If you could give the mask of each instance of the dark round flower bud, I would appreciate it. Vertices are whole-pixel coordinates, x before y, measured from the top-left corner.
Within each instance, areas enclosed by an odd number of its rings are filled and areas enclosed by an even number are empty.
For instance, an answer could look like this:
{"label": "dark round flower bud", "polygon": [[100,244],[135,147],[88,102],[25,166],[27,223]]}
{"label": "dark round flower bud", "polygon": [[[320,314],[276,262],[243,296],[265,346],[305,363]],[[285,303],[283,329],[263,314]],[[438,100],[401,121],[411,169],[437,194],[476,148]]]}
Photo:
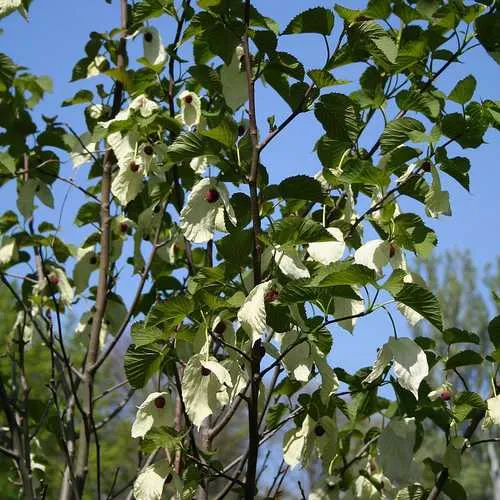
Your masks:
{"label": "dark round flower bud", "polygon": [[138,171],[140,167],[135,161],[131,161],[129,164],[129,167],[132,172],[136,172]]}
{"label": "dark round flower bud", "polygon": [[154,152],[154,150],[152,146],[150,145],[146,145],[143,149],[144,154],[148,156],[152,156]]}
{"label": "dark round flower bud", "polygon": [[165,407],[166,403],[166,401],[164,397],[162,396],[158,396],[154,401],[155,407],[159,409],[163,409]]}
{"label": "dark round flower bud", "polygon": [[183,98],[185,99],[183,99],[186,104],[191,104],[193,100],[193,96],[190,94],[187,95]]}
{"label": "dark round flower bud", "polygon": [[272,289],[266,293],[264,297],[265,301],[268,302],[272,302],[278,299],[279,299],[279,293],[277,290],[273,289]]}
{"label": "dark round flower bud", "polygon": [[451,398],[451,392],[449,390],[445,390],[441,392],[440,396],[441,400],[446,401],[450,400]]}
{"label": "dark round flower bud", "polygon": [[97,264],[97,260],[98,260],[96,255],[94,253],[90,258],[89,260],[90,264],[94,265]]}
{"label": "dark round flower bud", "polygon": [[210,375],[212,371],[204,366],[202,366],[200,371],[202,376],[205,377]]}
{"label": "dark round flower bud", "polygon": [[149,43],[152,42],[153,38],[153,34],[149,31],[144,34],[144,40]]}
{"label": "dark round flower bud", "polygon": [[389,257],[392,258],[393,258],[396,252],[396,246],[395,244],[391,242],[389,246]]}
{"label": "dark round flower bud", "polygon": [[159,204],[157,205],[153,208],[153,212],[156,214],[160,212],[161,207]]}
{"label": "dark round flower bud", "polygon": [[224,322],[223,321],[219,321],[215,327],[214,326],[213,333],[217,336],[223,336],[224,333],[226,329],[226,326]]}
{"label": "dark round flower bud", "polygon": [[50,282],[54,285],[57,285],[59,283],[59,279],[57,275],[54,274],[49,277]]}
{"label": "dark round flower bud", "polygon": [[123,233],[127,233],[129,228],[128,224],[126,222],[122,222],[121,224],[120,222],[120,231]]}
{"label": "dark round flower bud", "polygon": [[238,136],[240,136],[240,137],[244,135],[245,134],[247,129],[246,128],[244,125],[239,125],[238,130]]}
{"label": "dark round flower bud", "polygon": [[217,190],[213,189],[209,189],[205,194],[205,198],[208,203],[214,203],[218,201],[220,197],[220,196]]}
{"label": "dark round flower bud", "polygon": [[324,435],[326,431],[325,431],[324,427],[320,424],[317,424],[314,429],[314,432],[316,436],[320,437]]}
{"label": "dark round flower bud", "polygon": [[165,480],[165,483],[168,484],[172,481],[173,477],[174,476],[170,473],[169,473]]}
{"label": "dark round flower bud", "polygon": [[421,167],[424,172],[430,172],[431,170],[432,165],[430,161],[428,160],[427,160],[422,163]]}

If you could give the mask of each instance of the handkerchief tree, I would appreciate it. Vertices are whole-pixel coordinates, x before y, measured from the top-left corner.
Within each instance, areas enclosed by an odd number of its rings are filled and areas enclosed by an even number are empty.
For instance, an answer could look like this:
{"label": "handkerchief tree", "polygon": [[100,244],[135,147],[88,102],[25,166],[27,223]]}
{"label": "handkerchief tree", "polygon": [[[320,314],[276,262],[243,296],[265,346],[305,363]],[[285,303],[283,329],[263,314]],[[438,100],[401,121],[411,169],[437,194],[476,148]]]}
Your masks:
{"label": "handkerchief tree", "polygon": [[[60,123],[56,117],[35,121],[33,110],[51,86],[50,79],[30,74],[7,55],[0,53],[0,172],[2,189],[14,191],[18,200],[1,213],[0,277],[14,298],[18,314],[0,370],[1,453],[14,463],[12,480],[26,498],[113,498],[124,493],[139,499],[180,498],[276,498],[286,475],[313,462],[321,465],[321,478],[306,491],[301,481],[294,482],[295,498],[438,498],[442,491],[451,498],[467,498],[460,481],[460,458],[474,442],[477,427],[500,425],[500,403],[495,378],[500,358],[500,317],[491,320],[485,358],[466,344],[479,342],[479,336],[443,323],[439,302],[421,277],[407,268],[407,258],[426,259],[439,241],[427,220],[451,215],[452,198],[442,185],[451,178],[468,191],[470,162],[467,156],[453,156],[450,151],[483,147],[488,129],[500,129],[500,102],[477,96],[474,74],[457,82],[448,94],[439,89],[442,76],[472,50],[488,52],[492,66],[500,61],[500,13],[497,2],[370,0],[363,9],[314,7],[297,13],[292,2],[282,4],[290,20],[283,28],[265,14],[265,2],[230,0],[115,0],[120,12],[120,26],[103,33],[91,31],[84,55],[74,66],[72,80],[90,86],[95,76],[101,79],[94,89],[80,88],[63,106],[83,106],[82,123]],[[103,368],[126,343],[122,366],[127,385],[144,393],[139,407],[129,412],[131,438],[141,453],[135,477],[119,478],[119,464],[102,463],[99,437],[103,426],[126,407],[127,401],[110,411],[110,419],[98,422],[105,404],[95,390]],[[355,335],[358,318],[368,323],[375,313],[387,316],[388,331],[377,331],[381,345],[373,365],[351,373],[332,361],[335,339],[342,328]],[[312,144],[297,134],[297,146],[317,152],[317,169],[271,183],[284,166],[268,160],[266,152],[307,116],[315,118],[323,131]],[[49,491],[34,442],[41,427],[50,429],[64,456],[58,491]],[[30,399],[30,377],[36,377],[36,368],[25,364],[25,354],[33,342],[43,343],[50,354],[52,368],[45,403]],[[58,222],[53,193],[63,183],[86,198],[81,205],[69,202],[64,210],[75,210],[74,225],[88,230],[82,242]],[[411,325],[427,321],[448,344],[462,347],[440,356],[431,337],[410,338],[397,330],[394,315],[403,315]],[[480,395],[448,382],[448,375],[473,364],[484,364],[492,374]],[[325,62],[318,68],[281,49],[285,38],[315,37]],[[217,448],[235,420],[246,429],[244,451],[223,462]],[[430,458],[418,454],[430,425],[440,432],[442,453]],[[283,460],[279,468],[268,465],[263,452],[275,435],[280,437]],[[261,101],[264,85],[290,108],[283,117]],[[0,0],[0,18],[18,11],[27,17],[28,0]],[[79,335],[83,351],[80,364],[67,348],[70,338]],[[75,183],[69,163],[89,174],[87,183]],[[341,67],[352,67],[353,82],[335,77]],[[80,318],[77,327],[67,327],[70,313]],[[114,477],[109,492],[102,488],[107,478]],[[136,61],[127,54],[141,52]]]}

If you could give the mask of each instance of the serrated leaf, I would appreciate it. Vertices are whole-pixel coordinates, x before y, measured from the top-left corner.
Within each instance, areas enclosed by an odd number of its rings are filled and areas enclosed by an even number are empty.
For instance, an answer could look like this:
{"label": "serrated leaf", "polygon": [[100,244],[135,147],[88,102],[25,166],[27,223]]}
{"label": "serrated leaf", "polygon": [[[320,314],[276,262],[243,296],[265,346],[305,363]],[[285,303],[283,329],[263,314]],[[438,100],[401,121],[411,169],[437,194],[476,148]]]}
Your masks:
{"label": "serrated leaf", "polygon": [[441,308],[438,300],[435,295],[425,288],[414,283],[404,283],[403,287],[394,298],[398,301],[409,307],[421,315],[440,331],[443,329],[443,322]]}
{"label": "serrated leaf", "polygon": [[383,154],[390,152],[400,145],[408,141],[410,137],[410,133],[414,131],[425,132],[425,127],[421,122],[413,118],[403,117],[389,122],[383,132],[380,141]]}
{"label": "serrated leaf", "polygon": [[306,33],[317,33],[327,36],[331,34],[334,24],[334,16],[332,11],[323,7],[318,7],[309,9],[297,15],[288,25],[282,33],[284,35]]}
{"label": "serrated leaf", "polygon": [[355,104],[350,98],[342,94],[335,93],[331,93],[322,96],[316,104],[315,109],[315,116],[320,121],[328,136],[337,140],[343,141],[347,140],[353,143],[357,140],[358,135],[360,131],[360,125],[359,114]]}
{"label": "serrated leaf", "polygon": [[496,349],[500,349],[500,316],[496,316],[492,321],[491,320],[488,326],[488,331],[491,342],[492,342]]}
{"label": "serrated leaf", "polygon": [[449,345],[457,343],[473,343],[479,345],[480,343],[480,339],[478,335],[474,333],[465,330],[461,330],[457,328],[448,328],[443,333],[443,340]]}
{"label": "serrated leaf", "polygon": [[295,199],[312,201],[316,202],[320,202],[323,200],[323,196],[321,184],[314,178],[304,175],[297,175],[299,176],[289,177],[283,180],[279,186],[280,195],[285,199]]}
{"label": "serrated leaf", "polygon": [[446,370],[452,369],[463,366],[467,366],[480,364],[483,362],[483,358],[478,352],[470,350],[464,350],[454,355],[447,360],[446,365]]}
{"label": "serrated leaf", "polygon": [[450,93],[448,99],[463,105],[472,99],[477,83],[475,77],[470,75],[463,79],[458,82]]}
{"label": "serrated leaf", "polygon": [[490,12],[476,19],[476,33],[479,41],[493,59],[500,65],[500,12],[497,8],[494,12]]}
{"label": "serrated leaf", "polygon": [[194,307],[193,301],[189,297],[183,296],[177,296],[155,304],[149,313],[146,323],[147,326],[151,327],[172,328],[176,327],[184,321],[189,314],[193,311]]}
{"label": "serrated leaf", "polygon": [[376,276],[373,270],[359,264],[352,264],[348,262],[338,262],[324,267],[318,275],[314,276],[311,286],[326,287],[341,285],[355,285],[362,286],[376,281]]}
{"label": "serrated leaf", "polygon": [[130,346],[125,354],[124,361],[124,367],[126,376],[128,381],[133,388],[142,388],[159,369],[163,358],[162,352],[153,348],[145,347],[137,348],[133,346]]}
{"label": "serrated leaf", "polygon": [[168,334],[164,333],[163,331],[156,327],[146,326],[143,322],[139,322],[132,325],[131,332],[131,336],[132,342],[136,347],[140,347],[154,343],[160,340],[166,340]]}

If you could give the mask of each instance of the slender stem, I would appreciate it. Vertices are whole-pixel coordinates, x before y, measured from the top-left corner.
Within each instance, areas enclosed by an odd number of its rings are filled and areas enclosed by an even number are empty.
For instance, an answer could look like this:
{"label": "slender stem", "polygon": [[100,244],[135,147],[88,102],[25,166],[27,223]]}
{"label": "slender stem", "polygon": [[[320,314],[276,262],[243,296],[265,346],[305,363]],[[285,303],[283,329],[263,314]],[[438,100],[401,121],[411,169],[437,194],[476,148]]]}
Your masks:
{"label": "slender stem", "polygon": [[[255,82],[253,77],[252,62],[249,45],[249,30],[251,1],[245,0],[245,28],[242,38],[242,43],[244,54],[244,63],[247,83],[249,107],[249,132],[251,140],[252,150],[250,172],[248,180],[251,202],[251,211],[253,234],[253,241],[252,256],[254,287],[261,282],[261,245],[260,241],[261,225],[258,186],[258,171],[260,151],[258,141],[258,133],[255,98]],[[248,500],[255,498],[257,487],[256,481],[257,475],[257,467],[259,448],[259,424],[258,405],[260,381],[260,352],[261,342],[257,341],[253,346],[252,353],[252,360],[250,364],[250,397],[248,401],[249,450],[246,480],[245,497]]]}

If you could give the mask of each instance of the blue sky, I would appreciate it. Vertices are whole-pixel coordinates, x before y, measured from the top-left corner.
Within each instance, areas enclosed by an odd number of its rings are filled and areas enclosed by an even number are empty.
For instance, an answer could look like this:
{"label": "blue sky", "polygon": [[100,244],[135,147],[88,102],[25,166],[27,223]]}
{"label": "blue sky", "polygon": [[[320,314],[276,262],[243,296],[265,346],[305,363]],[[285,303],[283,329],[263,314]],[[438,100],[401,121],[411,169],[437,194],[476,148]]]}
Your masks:
{"label": "blue sky", "polygon": [[[119,16],[117,0],[111,6],[100,0],[70,1],[66,0],[36,1],[32,5],[29,24],[16,13],[1,22],[4,32],[0,37],[0,50],[11,56],[17,64],[27,66],[34,74],[48,74],[54,79],[54,91],[37,110],[49,116],[58,114],[60,121],[69,123],[79,132],[85,131],[80,107],[59,108],[60,103],[81,88],[93,89],[97,80],[69,83],[73,64],[84,55],[83,47],[88,39],[88,31],[108,31],[117,25]],[[500,205],[497,193],[500,182],[498,132],[488,133],[488,144],[477,150],[461,151],[459,147],[450,147],[450,155],[464,155],[472,159],[471,192],[467,193],[454,180],[444,179],[444,187],[450,191],[454,217],[438,219],[430,224],[438,231],[439,241],[438,252],[453,248],[471,249],[473,258],[480,266],[494,259],[500,247],[500,224],[498,216]],[[261,161],[267,166],[272,181],[278,181],[286,176],[301,174],[315,174],[320,166],[313,149],[314,143],[322,133],[320,126],[311,114],[299,117],[265,152]],[[335,330],[334,362],[352,370],[371,363],[375,357],[376,349],[391,333],[390,321],[381,313],[377,313],[375,318],[363,319],[353,337],[342,330]],[[500,69],[480,47],[466,54],[461,65],[456,65],[438,81],[439,88],[448,93],[457,80],[472,73],[478,81],[475,99],[500,99]],[[290,51],[307,63],[308,69],[320,67],[324,59],[324,46],[321,37],[312,35],[282,37],[281,50]],[[298,11],[319,5],[331,7],[332,2],[297,0],[293,2],[258,0],[253,3],[264,14],[276,19],[282,28]],[[266,116],[275,115],[278,123],[288,114],[288,108],[272,90],[259,87],[257,95],[259,120],[262,130],[266,130]],[[74,244],[79,244],[85,236],[85,230],[78,230],[71,224],[82,197],[72,189],[62,211],[62,235]],[[165,44],[171,38],[173,27],[168,20],[152,23],[160,29]],[[60,173],[84,182],[86,176],[84,171],[75,174],[67,162]],[[339,79],[355,80],[357,73],[349,68],[336,71],[335,76]],[[56,209],[61,210],[67,191],[67,187],[61,187],[56,194]],[[131,62],[140,55],[140,41],[130,43]],[[12,203],[13,191],[2,197],[2,204]],[[361,7],[365,2],[351,1],[345,3],[352,8]],[[338,17],[332,44],[340,30]],[[367,136],[366,144],[370,146],[377,138]],[[335,91],[348,92],[351,87],[337,87]],[[404,329],[404,322],[398,319],[398,325]]]}

